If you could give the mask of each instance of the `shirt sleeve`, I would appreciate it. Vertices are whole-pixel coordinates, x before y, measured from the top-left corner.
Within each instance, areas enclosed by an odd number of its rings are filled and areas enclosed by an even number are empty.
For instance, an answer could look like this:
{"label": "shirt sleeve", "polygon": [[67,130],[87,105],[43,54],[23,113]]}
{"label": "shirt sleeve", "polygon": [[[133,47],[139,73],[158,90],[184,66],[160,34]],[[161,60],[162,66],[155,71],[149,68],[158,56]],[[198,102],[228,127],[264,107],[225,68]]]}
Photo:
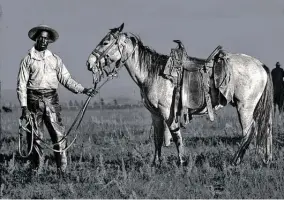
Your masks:
{"label": "shirt sleeve", "polygon": [[66,67],[63,63],[61,59],[57,57],[58,64],[57,66],[59,70],[58,69],[57,75],[59,82],[66,88],[74,93],[82,93],[84,89],[84,87],[73,79],[70,74]]}
{"label": "shirt sleeve", "polygon": [[29,59],[25,58],[21,60],[20,64],[20,68],[18,73],[17,82],[17,93],[18,99],[20,103],[21,107],[26,106],[27,106],[27,85],[29,77],[29,71],[28,60]]}

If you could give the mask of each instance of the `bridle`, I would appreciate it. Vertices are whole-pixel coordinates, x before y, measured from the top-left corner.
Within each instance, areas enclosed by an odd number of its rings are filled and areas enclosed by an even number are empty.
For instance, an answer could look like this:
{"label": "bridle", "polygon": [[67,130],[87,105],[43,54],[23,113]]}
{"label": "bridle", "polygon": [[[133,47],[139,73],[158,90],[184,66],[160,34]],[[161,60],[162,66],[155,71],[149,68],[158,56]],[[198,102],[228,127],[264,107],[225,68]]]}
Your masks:
{"label": "bridle", "polygon": [[[135,51],[138,45],[138,41],[135,35],[132,34],[134,37],[136,41],[135,44],[135,46],[132,51],[128,56],[126,59],[122,60],[123,56],[123,51],[120,47],[121,33],[108,33],[114,37],[116,39],[104,50],[106,51],[101,52],[95,48],[92,52],[91,54],[95,56],[96,58],[95,66],[96,66],[98,70],[100,75],[99,78],[96,77],[94,67],[92,67],[93,77],[94,88],[96,89],[96,87],[98,83],[101,79],[104,73],[105,73],[108,78],[109,78],[110,76],[112,80],[113,77],[117,77],[118,72],[125,63],[132,55]],[[118,62],[119,62],[110,72],[107,72],[104,68],[99,65],[99,63],[104,57],[106,65],[104,66],[106,66],[109,64],[111,64],[110,59],[108,54],[110,50],[114,45],[118,45],[118,50],[121,56],[121,57]],[[126,40],[128,41],[124,41],[125,44],[131,39],[127,37]],[[108,81],[110,79],[107,79],[107,80]],[[96,56],[99,55],[99,57]]]}
{"label": "bridle", "polygon": [[106,58],[107,54],[112,47],[116,44],[118,44],[118,43],[120,39],[120,33],[117,37],[117,34],[108,33],[111,35],[115,38],[115,39],[104,52],[101,52],[95,48],[92,52],[92,55],[97,56],[96,54],[100,55],[99,56],[96,61],[95,64],[95,65],[99,65],[98,64],[102,58],[108,59]]}

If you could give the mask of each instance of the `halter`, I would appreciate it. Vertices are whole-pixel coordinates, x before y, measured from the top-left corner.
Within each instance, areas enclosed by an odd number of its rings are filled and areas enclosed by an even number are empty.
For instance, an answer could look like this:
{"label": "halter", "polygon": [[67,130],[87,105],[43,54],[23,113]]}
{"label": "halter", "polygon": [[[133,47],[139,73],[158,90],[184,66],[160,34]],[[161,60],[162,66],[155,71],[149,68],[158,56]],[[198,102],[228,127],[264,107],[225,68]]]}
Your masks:
{"label": "halter", "polygon": [[[104,52],[101,52],[96,49],[93,50],[91,54],[97,57],[97,53],[99,56],[96,60],[95,64],[100,72],[104,71],[107,76],[108,77],[112,79],[112,78],[117,76],[119,70],[132,55],[135,51],[138,45],[138,43],[136,37],[134,37],[136,41],[135,47],[134,47],[132,51],[129,55],[125,60],[122,60],[123,54],[123,53],[120,48],[119,42],[121,37],[121,34],[118,34],[120,35],[110,33],[115,39]],[[113,69],[111,72],[107,72],[106,70],[102,68],[98,65],[101,59],[104,58],[106,62],[106,63],[110,63],[108,54],[107,54],[109,51],[114,45],[118,45],[118,51],[120,52],[121,56],[121,58],[118,64]],[[96,88],[97,83],[100,81],[101,77],[100,75],[99,80],[95,77],[95,73],[93,69],[92,71],[93,73],[93,78],[94,88]],[[127,40],[130,40],[128,37]],[[105,80],[108,81],[109,79]],[[107,66],[107,65],[108,64],[104,65]]]}
{"label": "halter", "polygon": [[110,35],[111,35],[117,40],[114,40],[108,48],[103,52],[101,52],[96,49],[95,48],[92,52],[92,55],[96,56],[95,52],[96,53],[100,56],[98,57],[95,63],[97,66],[98,64],[98,63],[102,58],[106,58],[105,57],[108,52],[112,47],[114,44],[117,44],[120,38],[120,35],[118,36],[115,34],[110,33]]}

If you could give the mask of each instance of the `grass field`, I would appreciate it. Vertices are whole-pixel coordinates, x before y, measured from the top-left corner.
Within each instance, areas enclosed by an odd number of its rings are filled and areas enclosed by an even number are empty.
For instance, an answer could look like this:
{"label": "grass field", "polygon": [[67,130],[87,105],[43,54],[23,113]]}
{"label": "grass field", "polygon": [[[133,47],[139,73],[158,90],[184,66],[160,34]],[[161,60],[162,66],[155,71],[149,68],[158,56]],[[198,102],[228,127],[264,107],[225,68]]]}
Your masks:
{"label": "grass field", "polygon": [[[150,128],[151,120],[150,115],[145,108],[141,108],[118,110],[88,110],[83,120],[78,139],[68,152],[68,173],[66,179],[58,179],[52,152],[45,148],[45,159],[37,173],[30,171],[25,159],[20,158],[17,151],[18,145],[18,126],[17,121],[20,113],[2,113],[2,130],[0,163],[1,167],[1,188],[0,192],[1,198],[118,198],[243,198],[284,198],[284,153],[282,145],[274,140],[273,153],[273,162],[268,166],[263,166],[259,156],[255,153],[253,144],[244,156],[244,162],[240,165],[235,167],[230,164],[233,155],[237,149],[240,138],[240,128],[235,109],[230,106],[218,112],[215,122],[210,122],[206,116],[194,118],[183,132],[186,153],[189,165],[180,168],[176,164],[176,149],[174,143],[169,147],[163,147],[164,161],[160,167],[152,167],[151,162],[153,157],[154,145]],[[69,111],[63,111],[63,119],[68,129],[77,113]],[[284,129],[283,123],[279,119],[274,125],[274,138],[279,137]],[[46,131],[45,140],[50,143],[50,137]],[[68,138],[73,140],[74,133]]]}

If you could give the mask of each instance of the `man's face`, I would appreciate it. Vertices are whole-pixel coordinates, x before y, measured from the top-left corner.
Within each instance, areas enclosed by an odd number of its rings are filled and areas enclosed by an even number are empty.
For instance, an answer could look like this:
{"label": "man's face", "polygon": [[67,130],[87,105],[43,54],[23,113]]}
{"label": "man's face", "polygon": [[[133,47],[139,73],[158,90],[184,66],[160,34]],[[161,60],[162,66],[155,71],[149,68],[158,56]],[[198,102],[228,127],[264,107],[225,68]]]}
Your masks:
{"label": "man's face", "polygon": [[36,42],[36,49],[40,51],[46,50],[48,46],[50,38],[50,36],[48,32],[46,31],[42,31],[38,36]]}

